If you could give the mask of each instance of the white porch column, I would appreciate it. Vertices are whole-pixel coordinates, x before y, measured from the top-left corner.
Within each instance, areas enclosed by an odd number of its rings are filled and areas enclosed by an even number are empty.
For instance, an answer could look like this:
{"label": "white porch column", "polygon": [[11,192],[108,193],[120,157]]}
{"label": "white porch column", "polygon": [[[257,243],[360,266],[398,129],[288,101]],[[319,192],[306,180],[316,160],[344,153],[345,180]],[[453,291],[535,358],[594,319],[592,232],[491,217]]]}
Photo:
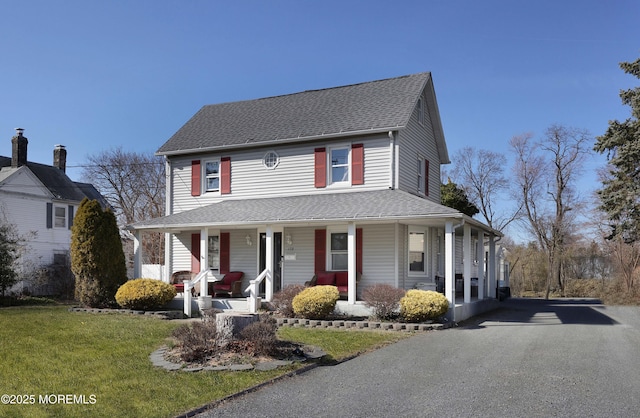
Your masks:
{"label": "white porch column", "polygon": [[478,285],[478,299],[484,299],[485,295],[485,278],[484,267],[485,269],[484,260],[484,232],[479,229],[478,233],[477,256],[476,254],[478,265],[477,263]]}
{"label": "white porch column", "polygon": [[266,225],[266,236],[265,245],[266,261],[265,265],[268,272],[265,278],[265,300],[269,302],[273,300],[273,283],[274,261],[274,250],[273,233],[273,229],[271,225]]}
{"label": "white porch column", "polygon": [[348,225],[348,238],[347,242],[348,246],[347,250],[348,258],[348,304],[355,304],[356,298],[356,230],[355,223],[351,222]]}
{"label": "white porch column", "polygon": [[171,253],[172,233],[165,233],[164,236],[165,243],[164,252],[164,281],[168,283],[171,281],[171,277],[172,273],[171,268]]}
{"label": "white porch column", "polygon": [[489,244],[488,267],[488,275],[489,297],[493,298],[497,298],[496,289],[496,259],[494,235],[490,233],[489,238]]}
{"label": "white porch column", "polygon": [[448,300],[451,309],[455,314],[455,238],[455,233],[452,222],[449,221],[445,223],[445,295]]}
{"label": "white porch column", "polygon": [[[205,271],[209,269],[208,260],[208,229],[204,228],[200,230],[200,272]],[[204,297],[208,296],[208,281],[205,277],[200,283],[200,296]]]}
{"label": "white porch column", "polygon": [[134,266],[134,270],[133,272],[134,278],[141,278],[142,274],[142,258],[141,235],[141,231],[136,230],[133,235]]}
{"label": "white porch column", "polygon": [[464,257],[463,261],[464,267],[463,273],[464,281],[464,303],[471,303],[471,269],[473,262],[473,256],[471,248],[471,227],[469,224],[465,223],[463,227],[463,253]]}

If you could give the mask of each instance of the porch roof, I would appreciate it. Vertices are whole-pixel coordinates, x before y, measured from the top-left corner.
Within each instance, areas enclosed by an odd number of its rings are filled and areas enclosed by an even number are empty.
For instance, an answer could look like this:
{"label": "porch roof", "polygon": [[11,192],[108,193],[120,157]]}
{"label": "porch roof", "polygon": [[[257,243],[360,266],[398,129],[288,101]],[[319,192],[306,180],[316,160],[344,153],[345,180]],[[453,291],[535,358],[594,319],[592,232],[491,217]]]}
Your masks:
{"label": "porch roof", "polygon": [[464,220],[487,232],[500,236],[500,233],[458,211],[404,191],[388,190],[336,193],[237,200],[224,200],[194,209],[129,225],[129,229],[134,230],[161,231],[165,232],[213,227],[246,227],[269,224],[324,224],[331,222],[377,223],[395,221],[407,223],[412,222],[435,222],[451,219]]}

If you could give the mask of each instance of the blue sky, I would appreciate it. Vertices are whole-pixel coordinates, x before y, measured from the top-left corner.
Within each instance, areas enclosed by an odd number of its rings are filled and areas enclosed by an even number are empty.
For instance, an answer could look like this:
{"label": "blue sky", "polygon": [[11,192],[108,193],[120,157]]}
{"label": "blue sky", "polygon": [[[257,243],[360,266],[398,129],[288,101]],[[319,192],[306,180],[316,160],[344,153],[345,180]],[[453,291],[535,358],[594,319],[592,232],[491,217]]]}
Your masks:
{"label": "blue sky", "polygon": [[[55,143],[68,147],[68,174],[77,181],[86,156],[119,146],[132,151],[153,153],[203,105],[271,96],[431,71],[450,155],[467,145],[506,153],[510,137],[530,131],[539,136],[553,123],[589,130],[595,136],[605,133],[609,119],[626,119],[631,113],[620,102],[618,91],[637,85],[638,80],[621,72],[617,63],[640,58],[640,3],[636,0],[527,1],[343,0],[304,1],[123,0],[3,1],[0,5],[0,155],[10,156],[14,128],[23,127],[29,140],[29,160],[50,164]],[[584,165],[588,174],[605,161],[600,155]],[[595,187],[595,176],[585,175],[584,188]]]}

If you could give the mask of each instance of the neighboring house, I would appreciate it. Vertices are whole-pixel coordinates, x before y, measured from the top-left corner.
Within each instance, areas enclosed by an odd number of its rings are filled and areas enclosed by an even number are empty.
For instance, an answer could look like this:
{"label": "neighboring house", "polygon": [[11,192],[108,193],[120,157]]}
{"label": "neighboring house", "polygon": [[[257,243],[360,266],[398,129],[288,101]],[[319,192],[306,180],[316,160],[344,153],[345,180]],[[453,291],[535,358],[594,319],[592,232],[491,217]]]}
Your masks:
{"label": "neighboring house", "polygon": [[[75,212],[83,198],[96,199],[106,208],[106,202],[99,192],[90,184],[74,182],[65,173],[67,152],[64,146],[56,145],[53,151],[53,165],[47,165],[27,161],[28,140],[23,134],[23,129],[17,128],[17,134],[11,139],[12,147],[12,157],[0,157],[0,221],[14,225],[19,236],[27,240],[27,245],[19,261],[19,274],[25,278],[33,277],[37,269],[52,264],[68,264],[71,238],[71,229]],[[33,281],[24,280],[10,290],[14,292],[47,293],[47,288]]]}
{"label": "neighboring house", "polygon": [[[360,304],[363,288],[382,283],[404,288],[438,289],[438,283],[454,307],[457,290],[460,307],[449,314],[458,321],[474,312],[466,307],[474,300],[496,298],[495,240],[500,233],[453,209],[440,204],[440,165],[450,163],[430,72],[401,77],[254,100],[204,106],[156,152],[166,157],[167,187],[166,216],[131,225],[138,241],[146,230],[166,232],[166,277],[179,270],[197,272],[211,268],[220,276],[230,271],[244,271],[243,289],[265,271],[264,299],[271,300],[273,293],[290,284],[303,284],[322,271],[348,271],[348,305]],[[136,275],[141,271],[138,244]]]}

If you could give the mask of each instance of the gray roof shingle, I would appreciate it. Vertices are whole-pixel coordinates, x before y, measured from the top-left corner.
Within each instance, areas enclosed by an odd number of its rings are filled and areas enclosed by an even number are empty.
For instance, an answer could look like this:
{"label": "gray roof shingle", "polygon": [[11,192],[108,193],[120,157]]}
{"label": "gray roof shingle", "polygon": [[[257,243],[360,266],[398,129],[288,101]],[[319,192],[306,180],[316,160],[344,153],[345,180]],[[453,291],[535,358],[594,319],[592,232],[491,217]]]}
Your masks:
{"label": "gray roof shingle", "polygon": [[[107,207],[108,204],[103,196],[91,184],[74,182],[68,177],[64,171],[56,167],[38,163],[31,162],[27,162],[26,166],[50,192],[54,199],[73,201],[79,202],[86,197],[90,199],[97,199],[103,207]],[[0,156],[0,168],[7,167],[11,167],[11,158]]]}
{"label": "gray roof shingle", "polygon": [[382,190],[361,192],[310,195],[240,200],[225,200],[195,209],[167,216],[139,222],[131,225],[131,229],[196,228],[203,226],[237,226],[245,224],[288,223],[319,221],[341,221],[350,220],[357,221],[430,217],[462,217],[461,213],[455,210],[400,190]]}
{"label": "gray roof shingle", "polygon": [[167,155],[215,149],[220,147],[270,143],[275,141],[296,140],[354,132],[399,129],[407,125],[419,96],[432,75],[428,72],[382,80],[266,98],[204,106],[156,152]]}

